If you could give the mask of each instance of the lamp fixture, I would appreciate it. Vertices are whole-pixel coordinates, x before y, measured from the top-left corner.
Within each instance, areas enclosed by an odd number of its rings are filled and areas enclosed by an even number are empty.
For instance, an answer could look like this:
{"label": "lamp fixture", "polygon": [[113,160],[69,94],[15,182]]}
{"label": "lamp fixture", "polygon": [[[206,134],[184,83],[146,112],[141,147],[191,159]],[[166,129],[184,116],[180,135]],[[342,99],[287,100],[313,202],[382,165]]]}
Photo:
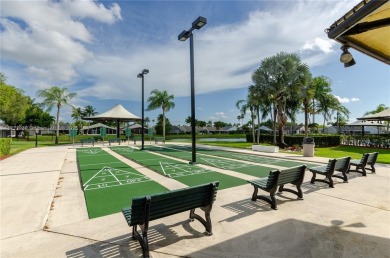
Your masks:
{"label": "lamp fixture", "polygon": [[343,52],[340,57],[340,62],[344,63],[344,67],[349,67],[354,65],[355,64],[356,64],[355,60],[354,60],[352,55],[348,50],[349,46],[345,45],[344,44],[341,48],[341,49]]}

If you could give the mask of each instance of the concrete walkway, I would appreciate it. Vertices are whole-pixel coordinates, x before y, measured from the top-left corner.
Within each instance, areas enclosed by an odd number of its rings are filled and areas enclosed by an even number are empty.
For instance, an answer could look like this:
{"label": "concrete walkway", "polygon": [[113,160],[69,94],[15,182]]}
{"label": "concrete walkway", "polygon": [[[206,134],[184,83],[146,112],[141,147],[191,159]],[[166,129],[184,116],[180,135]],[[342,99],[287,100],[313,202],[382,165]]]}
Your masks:
{"label": "concrete walkway", "polygon": [[[213,223],[213,235],[209,237],[205,236],[203,226],[198,222],[187,222],[188,214],[182,213],[151,222],[149,239],[152,257],[390,257],[390,167],[378,164],[376,174],[368,173],[367,177],[363,177],[356,173],[350,173],[348,184],[336,179],[335,188],[331,189],[320,183],[313,185],[309,183],[311,173],[307,172],[303,186],[304,200],[297,200],[295,196],[286,192],[277,196],[279,210],[271,210],[269,205],[259,201],[255,202],[250,201],[253,189],[249,184],[219,191],[211,216]],[[79,181],[75,148],[63,146],[64,147],[46,147],[30,149],[0,162],[0,188],[1,228],[0,257],[143,257],[138,242],[130,241],[130,229],[120,213],[89,220],[87,214],[83,193]],[[283,157],[311,162],[327,162],[328,159],[315,157],[309,158],[294,155],[255,153],[263,155]],[[127,163],[143,173],[147,174],[152,172],[147,169],[123,159]],[[163,184],[172,190],[180,186],[168,180]]]}

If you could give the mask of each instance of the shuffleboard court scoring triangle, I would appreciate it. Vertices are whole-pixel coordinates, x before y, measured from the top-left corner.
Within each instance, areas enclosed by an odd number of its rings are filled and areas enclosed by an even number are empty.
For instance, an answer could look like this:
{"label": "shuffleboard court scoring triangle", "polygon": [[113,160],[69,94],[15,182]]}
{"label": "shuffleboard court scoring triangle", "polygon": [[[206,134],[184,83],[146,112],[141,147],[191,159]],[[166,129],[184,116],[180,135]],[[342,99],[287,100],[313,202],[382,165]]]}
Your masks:
{"label": "shuffleboard court scoring triangle", "polygon": [[127,171],[106,166],[105,166],[92,176],[88,181],[83,184],[84,191],[87,190],[101,189],[111,187],[130,184],[138,183],[152,180],[148,177],[138,173]]}
{"label": "shuffleboard court scoring triangle", "polygon": [[184,163],[182,164],[166,162],[160,162],[160,166],[165,176],[172,178],[178,177],[189,176],[198,174],[209,173],[213,173],[214,171],[195,166],[193,166],[189,167],[189,165]]}
{"label": "shuffleboard court scoring triangle", "polygon": [[91,154],[93,155],[101,152],[103,150],[99,149],[78,149],[78,153],[79,152],[87,154]]}

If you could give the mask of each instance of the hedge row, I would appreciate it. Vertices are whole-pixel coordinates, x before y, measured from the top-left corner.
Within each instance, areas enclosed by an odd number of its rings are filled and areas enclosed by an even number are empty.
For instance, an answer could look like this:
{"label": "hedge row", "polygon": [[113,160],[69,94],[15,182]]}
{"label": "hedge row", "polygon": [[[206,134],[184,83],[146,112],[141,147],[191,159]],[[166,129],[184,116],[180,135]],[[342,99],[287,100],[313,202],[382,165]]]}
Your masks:
{"label": "hedge row", "polygon": [[11,147],[12,138],[0,138],[0,153],[1,157],[3,155],[8,155],[10,153]]}
{"label": "hedge row", "polygon": [[[341,136],[339,135],[310,135],[309,137],[314,139],[315,145],[316,147],[320,147],[337,146],[341,144]],[[303,140],[305,137],[302,135],[290,136],[286,136],[285,134],[284,138],[284,142],[289,146],[292,146],[297,145],[302,146]],[[266,134],[262,134],[261,136],[260,134],[260,142],[273,144],[273,139],[274,139],[273,135]],[[246,137],[246,141],[249,142],[253,142],[252,138],[253,139],[251,134],[247,134]]]}

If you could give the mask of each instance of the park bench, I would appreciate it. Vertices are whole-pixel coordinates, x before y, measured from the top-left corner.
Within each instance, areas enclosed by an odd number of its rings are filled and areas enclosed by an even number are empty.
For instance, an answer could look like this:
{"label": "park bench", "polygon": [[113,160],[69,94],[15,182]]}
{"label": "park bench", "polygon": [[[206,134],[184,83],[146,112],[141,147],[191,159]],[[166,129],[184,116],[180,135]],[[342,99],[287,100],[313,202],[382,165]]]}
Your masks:
{"label": "park bench", "polygon": [[[351,158],[352,157],[343,157],[345,158],[333,159],[329,160],[328,164],[326,165],[314,167],[309,169],[309,171],[313,173],[313,175],[310,183],[314,184],[315,180],[316,181],[327,183],[332,189],[334,187],[334,183],[332,177],[343,179],[344,182],[348,182],[348,179],[346,174],[348,171]],[[325,176],[325,179],[316,179],[316,174],[320,174]],[[336,172],[341,172],[342,176],[333,174]]]}
{"label": "park bench", "polygon": [[[301,185],[304,179],[306,165],[299,166],[283,170],[274,170],[270,172],[268,177],[251,180],[246,181],[254,186],[254,190],[251,201],[255,201],[259,199],[263,200],[269,203],[273,209],[277,210],[277,206],[275,196],[278,186],[279,186],[278,192],[282,192],[285,191],[290,192],[298,196],[298,199],[303,199],[303,194],[301,189]],[[270,193],[270,198],[258,194],[258,189],[263,190]],[[290,189],[284,188],[285,184],[291,184],[296,185],[297,191]]]}
{"label": "park bench", "polygon": [[140,136],[134,136],[133,139],[135,145],[137,141],[141,141],[142,139],[142,137]]}
{"label": "park bench", "polygon": [[[213,203],[215,199],[219,182],[212,182],[212,183],[195,186],[163,193],[133,198],[132,201],[131,207],[122,209],[125,218],[129,226],[132,227],[132,239],[137,239],[142,247],[144,257],[149,257],[148,229],[150,221],[186,211],[190,211],[189,217],[190,221],[197,219],[206,229],[206,235],[212,235],[212,225],[210,215]],[[194,212],[196,208],[201,208],[205,213],[205,218],[204,218]],[[140,226],[141,232],[138,231],[137,226]]]}
{"label": "park bench", "polygon": [[83,139],[79,140],[81,141],[81,145],[83,148],[84,143],[92,143],[92,146],[94,146],[95,139],[93,138],[85,138],[87,139]]}
{"label": "park bench", "polygon": [[112,144],[110,143],[118,142],[120,146],[121,140],[121,138],[111,138],[109,139],[108,140],[110,146]]}
{"label": "park bench", "polygon": [[157,143],[160,142],[164,144],[165,144],[165,138],[163,137],[156,137],[154,138],[155,144],[159,144]]}
{"label": "park bench", "polygon": [[[352,172],[356,172],[360,173],[364,176],[366,176],[366,170],[370,170],[373,174],[376,171],[374,166],[375,164],[379,153],[378,152],[375,152],[371,153],[365,153],[360,160],[351,160],[350,165],[350,166],[355,166],[355,170],[351,170],[351,167],[349,169],[347,173]],[[369,165],[372,168],[368,168],[365,166]],[[361,169],[362,171],[359,170]]]}

